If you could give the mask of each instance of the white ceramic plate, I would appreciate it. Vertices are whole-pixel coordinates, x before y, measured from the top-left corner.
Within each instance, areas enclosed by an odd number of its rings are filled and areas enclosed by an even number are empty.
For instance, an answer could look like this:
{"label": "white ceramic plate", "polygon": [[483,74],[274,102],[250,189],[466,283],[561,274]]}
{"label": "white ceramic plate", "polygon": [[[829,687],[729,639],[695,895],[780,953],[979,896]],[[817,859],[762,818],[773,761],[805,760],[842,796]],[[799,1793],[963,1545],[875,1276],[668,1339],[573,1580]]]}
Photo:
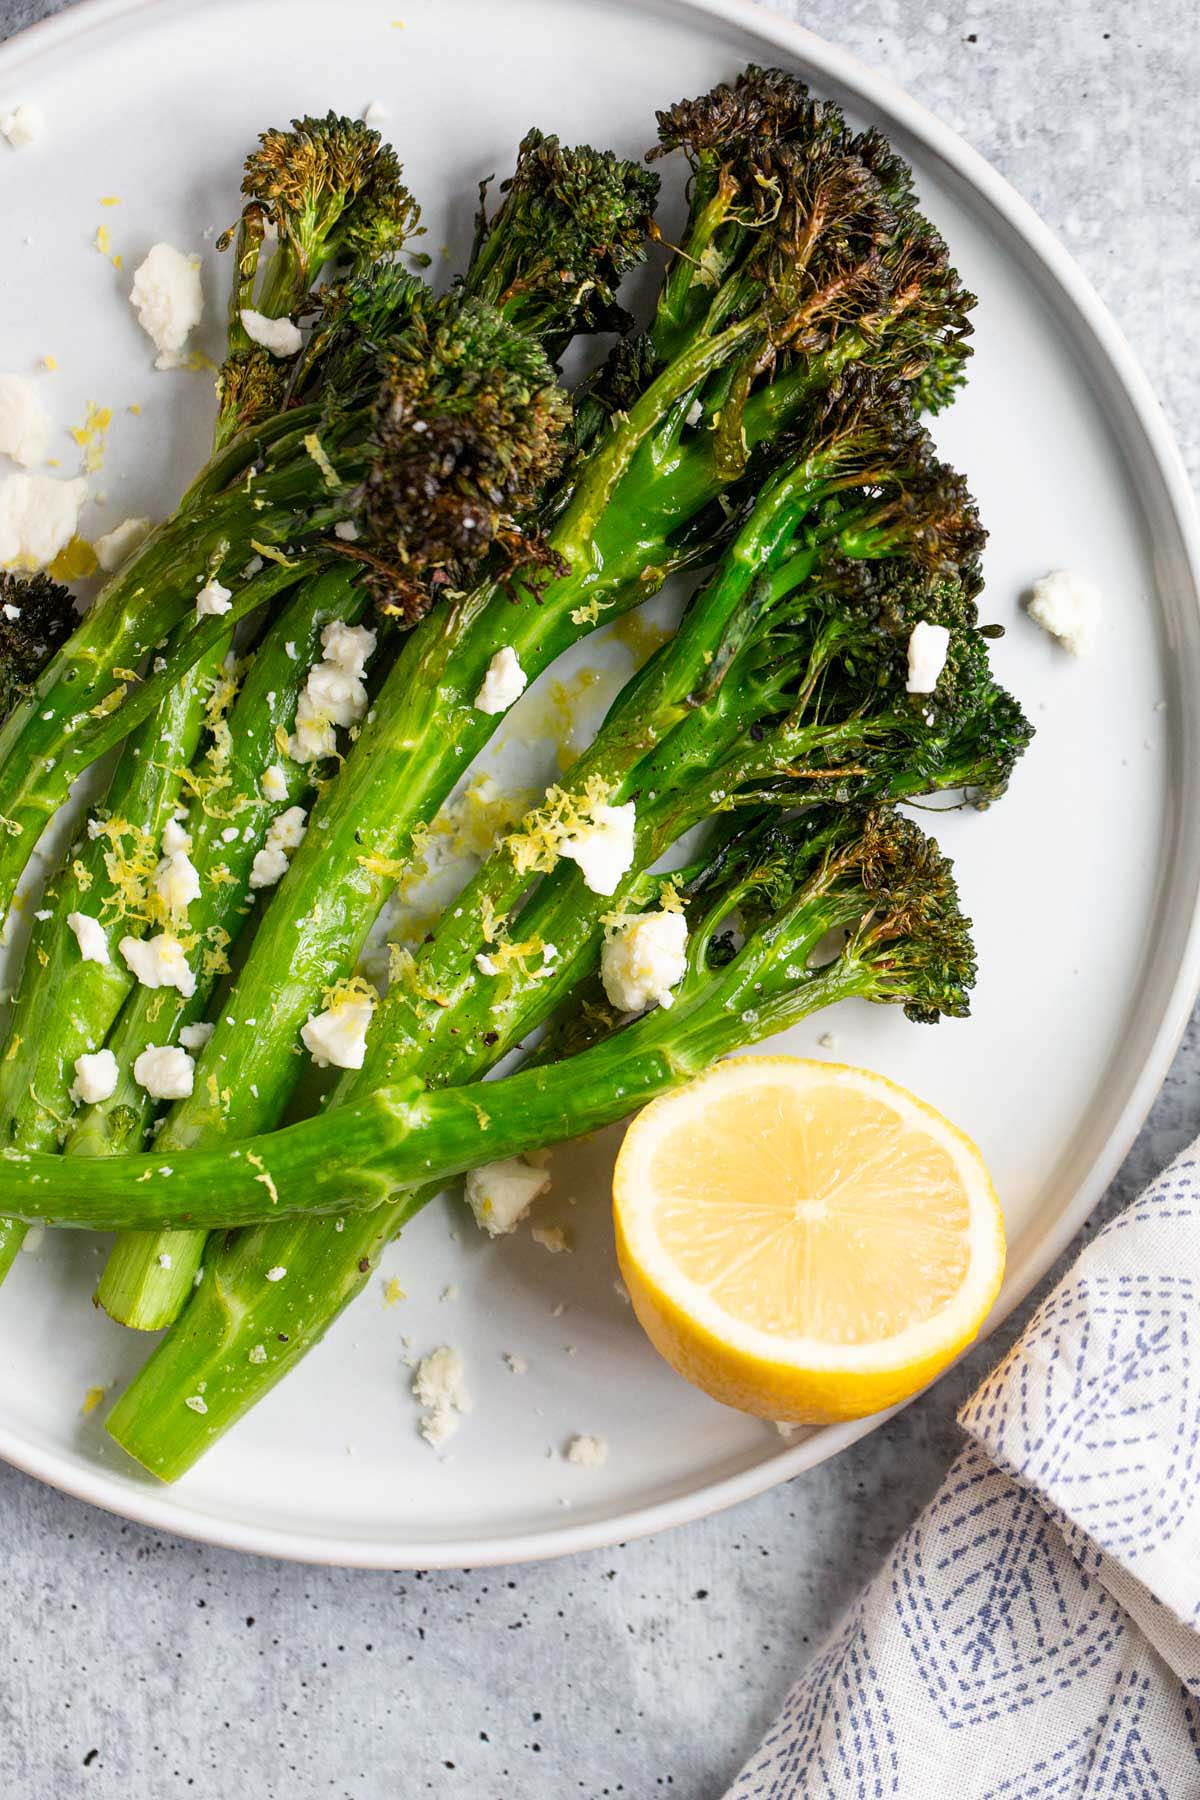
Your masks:
{"label": "white ceramic plate", "polygon": [[[1006,801],[988,816],[949,816],[941,826],[977,924],[982,973],[973,1020],[922,1031],[879,1009],[852,1009],[791,1035],[790,1048],[813,1054],[821,1030],[835,1030],[838,1054],[909,1083],[978,1138],[1004,1200],[1013,1253],[996,1318],[1013,1307],[1077,1229],[1115,1171],[1166,1071],[1197,982],[1196,902],[1199,876],[1197,539],[1185,479],[1155,403],[1119,335],[1077,270],[1028,209],[970,149],[900,92],[832,46],[739,0],[340,0],[92,0],[0,49],[0,105],[33,99],[48,117],[43,141],[0,160],[5,277],[0,303],[4,367],[27,368],[48,351],[60,361],[44,388],[62,427],[79,422],[90,399],[116,411],[89,531],[136,513],[160,515],[204,450],[202,376],[156,374],[125,300],[129,272],[155,239],[205,251],[210,350],[218,356],[225,276],[212,236],[233,217],[240,156],[262,125],[330,107],[354,113],[379,97],[429,224],[429,246],[463,252],[478,177],[505,167],[528,124],[636,153],[652,142],[654,109],[758,59],[795,66],[860,119],[879,124],[916,165],[923,196],[981,302],[971,387],[936,432],[947,453],[969,472],[990,529],[988,613],[1010,627],[996,664],[1027,703],[1040,734]],[[126,1463],[80,1406],[88,1387],[122,1383],[146,1348],[87,1304],[101,1247],[64,1233],[23,1257],[0,1298],[0,1454],[51,1483],[141,1521],[269,1554],[368,1565],[463,1565],[544,1556],[646,1533],[744,1499],[834,1453],[869,1425],[820,1431],[798,1445],[689,1391],[653,1356],[616,1292],[605,1197],[610,1142],[556,1158],[556,1215],[573,1229],[575,1253],[552,1257],[527,1237],[487,1244],[451,1202],[431,1207],[386,1258],[411,1298],[388,1309],[378,1281],[308,1363],[174,1490],[159,1488]],[[1091,572],[1108,596],[1103,647],[1076,666],[1019,615],[1020,591],[1053,565]],[[445,1341],[463,1349],[476,1408],[441,1458],[417,1437],[401,1333],[419,1354]],[[544,696],[533,694],[516,758],[549,772]],[[560,1454],[575,1431],[609,1439],[605,1468],[574,1468]],[[126,265],[120,275],[90,244],[102,221]]]}

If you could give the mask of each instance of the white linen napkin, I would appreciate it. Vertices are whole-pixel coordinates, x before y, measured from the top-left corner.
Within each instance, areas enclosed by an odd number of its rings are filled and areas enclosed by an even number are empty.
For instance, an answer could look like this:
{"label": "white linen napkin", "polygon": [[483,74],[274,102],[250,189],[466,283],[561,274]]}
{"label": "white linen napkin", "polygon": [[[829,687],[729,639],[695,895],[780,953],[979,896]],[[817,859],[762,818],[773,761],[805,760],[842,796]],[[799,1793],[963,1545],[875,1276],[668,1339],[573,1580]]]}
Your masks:
{"label": "white linen napkin", "polygon": [[958,1416],[970,1439],[939,1491],[791,1692],[771,1732],[737,1778],[725,1800],[876,1800],[886,1795],[919,1800],[1188,1800],[1200,1791],[1200,1143],[1185,1151],[1132,1206],[1098,1234]]}

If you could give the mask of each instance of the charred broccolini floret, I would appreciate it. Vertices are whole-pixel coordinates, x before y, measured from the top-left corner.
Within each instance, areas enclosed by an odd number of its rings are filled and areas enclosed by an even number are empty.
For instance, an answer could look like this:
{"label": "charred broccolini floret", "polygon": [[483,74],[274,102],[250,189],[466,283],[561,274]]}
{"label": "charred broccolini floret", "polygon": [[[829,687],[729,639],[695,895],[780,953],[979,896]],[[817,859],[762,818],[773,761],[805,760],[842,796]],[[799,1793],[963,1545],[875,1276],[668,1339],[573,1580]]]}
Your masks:
{"label": "charred broccolini floret", "polygon": [[374,424],[375,459],[360,488],[363,545],[354,553],[370,555],[380,611],[413,620],[429,609],[437,584],[461,585],[467,571],[494,547],[502,549],[512,571],[532,570],[543,554],[537,535],[523,531],[521,521],[533,510],[540,492],[560,466],[572,409],[539,345],[487,304],[453,295],[444,300],[425,299],[414,307],[406,330],[396,338],[388,360],[387,384],[376,402]]}
{"label": "charred broccolini floret", "polygon": [[28,695],[34,681],[59,645],[69,636],[78,621],[71,592],[45,574],[23,574],[0,570],[0,721],[9,715],[17,701]]}
{"label": "charred broccolini floret", "polygon": [[396,153],[368,125],[330,113],[323,118],[294,119],[290,131],[272,129],[260,135],[259,147],[246,161],[242,187],[247,199],[237,225],[217,238],[218,249],[235,248],[236,271],[230,295],[228,353],[218,380],[219,410],[215,439],[220,447],[241,430],[278,410],[288,389],[288,366],[251,341],[242,324],[242,309],[253,309],[273,318],[292,316],[303,307],[323,270],[343,262],[360,269],[392,256],[420,232],[419,207],[405,185]]}
{"label": "charred broccolini floret", "polygon": [[631,322],[615,297],[624,274],[642,258],[658,192],[658,178],[636,165],[592,148],[565,149],[557,138],[533,129],[522,140],[515,172],[500,185],[501,203],[490,220],[486,209],[488,182],[483,183],[470,263],[462,284],[466,292],[504,310],[506,316],[537,337],[552,357],[559,353],[582,319],[587,331],[625,330]]}

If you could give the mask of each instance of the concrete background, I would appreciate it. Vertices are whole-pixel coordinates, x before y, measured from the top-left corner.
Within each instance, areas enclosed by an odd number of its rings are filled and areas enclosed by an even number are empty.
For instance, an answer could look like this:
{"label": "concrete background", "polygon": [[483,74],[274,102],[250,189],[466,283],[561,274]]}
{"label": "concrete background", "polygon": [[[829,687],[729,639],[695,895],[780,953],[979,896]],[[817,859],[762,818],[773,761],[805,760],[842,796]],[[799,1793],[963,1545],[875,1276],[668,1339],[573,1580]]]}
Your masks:
{"label": "concrete background", "polygon": [[[657,1795],[716,1800],[773,1714],[794,1672],[937,1484],[956,1447],[955,1406],[1018,1327],[1024,1312],[989,1347],[880,1432],[838,1460],[738,1510],[649,1541],[547,1565],[475,1573],[375,1574],[269,1563],[154,1534],[99,1513],[0,1467],[0,1792],[13,1799],[223,1799],[242,1786],[258,1800],[436,1795],[488,1800]],[[1189,0],[960,0],[942,10],[921,0],[777,0],[777,7],[885,70],[977,146],[1037,208],[1074,253],[1116,315],[1157,387],[1195,478],[1199,464],[1200,147],[1193,110],[1200,87],[1200,15]],[[1200,1128],[1200,1015],[1196,1017],[1147,1125],[1091,1229],[1118,1208]],[[0,38],[58,9],[55,0],[0,0]]]}

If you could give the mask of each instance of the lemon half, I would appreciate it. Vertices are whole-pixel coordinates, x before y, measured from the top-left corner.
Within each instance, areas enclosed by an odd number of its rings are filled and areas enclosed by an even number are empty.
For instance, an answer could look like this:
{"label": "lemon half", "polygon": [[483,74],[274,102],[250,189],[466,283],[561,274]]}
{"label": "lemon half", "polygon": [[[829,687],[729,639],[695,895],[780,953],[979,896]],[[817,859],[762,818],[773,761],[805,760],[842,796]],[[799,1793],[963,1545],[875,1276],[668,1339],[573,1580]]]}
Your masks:
{"label": "lemon half", "polygon": [[682,1376],[724,1404],[779,1422],[824,1423],[869,1415],[908,1397],[932,1379],[976,1336],[999,1290],[1006,1257],[1000,1204],[979,1150],[964,1133],[908,1091],[868,1070],[777,1055],[731,1060],[646,1108],[627,1131],[614,1172],[614,1213],[618,1259],[638,1319],[657,1350]]}

